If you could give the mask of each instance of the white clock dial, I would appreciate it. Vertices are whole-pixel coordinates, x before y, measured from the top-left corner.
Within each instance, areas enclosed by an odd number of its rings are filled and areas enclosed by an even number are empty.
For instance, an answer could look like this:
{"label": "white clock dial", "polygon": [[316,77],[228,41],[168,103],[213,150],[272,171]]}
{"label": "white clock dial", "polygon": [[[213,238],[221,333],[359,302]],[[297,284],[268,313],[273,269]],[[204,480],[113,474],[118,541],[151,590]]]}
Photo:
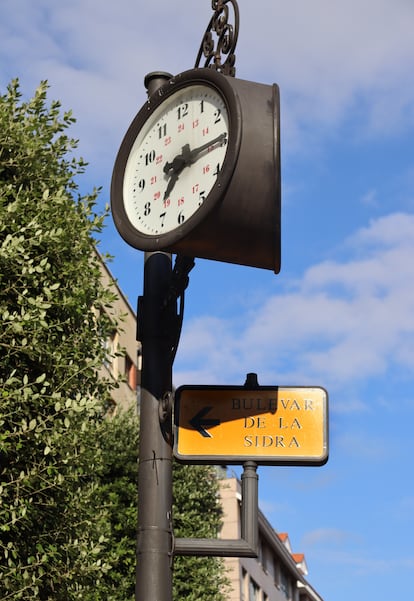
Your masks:
{"label": "white clock dial", "polygon": [[139,133],[132,147],[126,164],[123,185],[123,193],[125,212],[132,225],[145,235],[158,236],[177,229],[198,210],[214,186],[226,155],[229,130],[229,119],[226,105],[222,97],[212,86],[192,85],[179,90],[167,98],[151,115]]}

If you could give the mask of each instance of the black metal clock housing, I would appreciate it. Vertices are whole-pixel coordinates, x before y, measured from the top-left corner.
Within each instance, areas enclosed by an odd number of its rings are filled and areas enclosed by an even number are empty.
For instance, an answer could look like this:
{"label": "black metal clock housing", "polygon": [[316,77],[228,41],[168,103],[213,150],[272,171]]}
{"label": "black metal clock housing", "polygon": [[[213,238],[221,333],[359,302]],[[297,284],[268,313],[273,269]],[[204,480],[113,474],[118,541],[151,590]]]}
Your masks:
{"label": "black metal clock housing", "polygon": [[152,94],[133,120],[121,144],[114,166],[111,188],[111,208],[117,229],[126,242],[135,248],[146,251],[162,251],[269,269],[277,273],[280,269],[280,105],[278,86],[260,84],[228,77],[210,68],[196,68],[177,75]]}

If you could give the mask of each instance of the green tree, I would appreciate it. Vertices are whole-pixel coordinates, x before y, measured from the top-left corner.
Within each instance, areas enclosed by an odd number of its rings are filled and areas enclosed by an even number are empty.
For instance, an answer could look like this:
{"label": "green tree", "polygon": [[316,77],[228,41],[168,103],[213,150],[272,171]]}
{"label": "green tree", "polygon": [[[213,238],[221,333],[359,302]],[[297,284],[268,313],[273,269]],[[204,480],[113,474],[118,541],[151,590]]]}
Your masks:
{"label": "green tree", "polygon": [[[100,475],[99,498],[97,504],[104,506],[108,512],[110,525],[111,555],[110,559],[111,569],[101,580],[100,587],[92,599],[105,599],[111,601],[133,601],[135,585],[137,499],[137,477],[139,422],[135,414],[131,411],[117,415],[106,422],[102,435],[101,445],[104,453],[104,468]],[[221,525],[221,509],[218,498],[218,482],[215,469],[208,466],[187,466],[174,463],[173,468],[174,509],[174,535],[178,537],[216,537]],[[173,598],[194,601],[224,601],[226,581],[223,564],[220,559],[212,558],[179,557],[174,560]]]}
{"label": "green tree", "polygon": [[[94,237],[101,231],[104,215],[95,213],[96,191],[84,197],[79,194],[76,178],[85,171],[85,162],[72,156],[77,142],[66,135],[67,128],[75,122],[70,112],[62,114],[59,102],[47,103],[47,84],[43,81],[32,99],[23,102],[17,79],[0,98],[0,537],[0,599],[38,599],[42,601],[131,601],[135,585],[135,559],[138,433],[138,420],[131,412],[103,420],[103,409],[108,402],[112,384],[101,379],[100,369],[107,356],[103,342],[114,330],[107,312],[115,298],[101,284],[99,259],[94,251]],[[215,472],[209,467],[174,466],[175,536],[216,536],[220,522]],[[216,559],[176,558],[173,595],[178,599],[222,601],[223,565]]]}
{"label": "green tree", "polygon": [[[184,465],[175,463],[173,471],[174,507],[174,536],[179,537],[190,538],[194,537],[203,538],[216,538],[220,530],[222,514],[218,493],[218,482],[216,470],[210,466]],[[176,558],[174,566],[174,579],[173,583],[174,599],[185,599],[189,601],[224,601],[226,597],[227,581],[222,560],[214,557],[198,557],[186,556]]]}
{"label": "green tree", "polygon": [[104,512],[93,507],[95,495],[95,472],[100,469],[102,458],[94,443],[102,423],[102,405],[109,393],[109,384],[97,376],[106,352],[102,341],[111,327],[103,307],[112,303],[111,295],[102,287],[98,260],[93,251],[93,236],[102,229],[103,217],[94,211],[97,192],[81,197],[75,180],[84,170],[86,163],[71,156],[77,143],[64,132],[75,121],[70,113],[62,113],[59,102],[47,103],[47,83],[42,82],[32,99],[23,102],[17,79],[0,98],[0,396],[0,599],[83,600],[84,591],[99,580],[106,569],[104,555],[106,525]]}
{"label": "green tree", "polygon": [[100,433],[99,445],[102,450],[102,467],[98,475],[98,484],[95,496],[95,506],[105,508],[105,523],[110,544],[107,557],[112,569],[104,574],[98,586],[86,599],[93,601],[133,601],[135,592],[136,539],[137,525],[137,493],[139,422],[135,411],[131,408],[129,411],[116,413],[110,418],[106,420]]}

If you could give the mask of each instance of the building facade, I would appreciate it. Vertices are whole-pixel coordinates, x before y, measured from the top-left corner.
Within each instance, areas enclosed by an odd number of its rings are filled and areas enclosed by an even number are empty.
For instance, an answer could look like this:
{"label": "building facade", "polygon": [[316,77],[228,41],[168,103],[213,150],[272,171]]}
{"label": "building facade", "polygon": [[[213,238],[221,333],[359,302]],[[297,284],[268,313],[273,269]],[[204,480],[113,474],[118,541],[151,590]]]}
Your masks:
{"label": "building facade", "polygon": [[[229,601],[323,601],[305,578],[308,573],[304,555],[292,553],[289,538],[286,533],[279,534],[273,529],[263,513],[259,509],[259,553],[258,558],[226,558],[225,563],[228,577],[230,581]],[[241,514],[240,510],[241,496],[241,485],[239,480],[234,477],[220,479],[220,494],[223,511],[223,524],[220,536],[224,539],[241,539]]]}
{"label": "building facade", "polygon": [[112,391],[111,395],[115,411],[117,407],[127,408],[136,405],[140,382],[141,365],[140,360],[141,354],[140,345],[136,340],[137,321],[135,312],[122,292],[104,262],[100,261],[102,280],[105,286],[114,292],[116,299],[109,313],[113,326],[111,336],[105,342],[108,348],[108,360],[102,367],[102,377],[112,378],[119,383]]}

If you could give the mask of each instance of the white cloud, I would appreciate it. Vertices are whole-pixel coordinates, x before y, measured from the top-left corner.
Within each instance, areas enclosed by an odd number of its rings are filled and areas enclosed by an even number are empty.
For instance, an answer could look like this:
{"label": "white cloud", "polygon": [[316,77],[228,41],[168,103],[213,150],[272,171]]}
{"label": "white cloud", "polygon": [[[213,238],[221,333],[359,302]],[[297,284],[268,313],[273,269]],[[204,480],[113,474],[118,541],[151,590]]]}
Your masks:
{"label": "white cloud", "polygon": [[242,8],[246,21],[244,32],[248,38],[255,25],[261,34],[261,41],[257,41],[252,52],[250,46],[241,52],[240,63],[249,65],[249,69],[254,70],[254,64],[281,84],[285,97],[285,110],[294,114],[299,121],[309,121],[313,119],[320,123],[330,123],[343,118],[349,109],[355,110],[357,103],[365,102],[365,126],[378,131],[389,131],[391,127],[402,127],[409,117],[412,124],[413,116],[414,84],[410,75],[414,67],[414,49],[412,43],[412,24],[414,17],[414,5],[406,0],[397,0],[391,3],[386,0],[366,0],[362,3],[354,0],[344,3],[317,0],[310,2],[297,0],[292,2],[272,2],[261,7],[263,15],[261,19],[253,4]]}
{"label": "white cloud", "polygon": [[[306,148],[303,131],[336,127],[349,117],[351,111],[360,120],[357,128],[348,127],[348,135],[354,136],[361,129],[385,133],[414,124],[414,47],[412,43],[412,23],[414,19],[414,5],[406,0],[370,0],[335,3],[324,0],[284,2],[269,0],[260,4],[240,3],[241,24],[236,63],[239,77],[268,82],[276,81],[281,86],[284,153],[289,148]],[[26,92],[30,94],[40,79],[48,79],[52,86],[51,97],[61,99],[65,108],[72,108],[82,127],[81,144],[85,144],[90,161],[94,152],[109,163],[130,121],[146,98],[142,79],[148,71],[161,69],[175,73],[192,67],[205,29],[212,14],[209,2],[195,8],[182,0],[172,3],[167,0],[160,0],[156,3],[138,3],[132,0],[120,0],[115,4],[86,0],[61,3],[48,0],[3,2],[0,29],[0,51],[5,68],[1,76],[3,85],[12,77],[19,76]]]}
{"label": "white cloud", "polygon": [[355,534],[335,528],[319,528],[305,533],[301,541],[301,545],[305,547],[322,544],[345,545],[343,544],[348,543],[356,538]]}
{"label": "white cloud", "polygon": [[376,556],[377,550],[371,552],[369,556],[358,549],[352,548],[344,550],[337,550],[330,548],[317,553],[314,551],[313,556],[318,557],[325,567],[329,565],[337,565],[341,567],[341,574],[345,570],[348,577],[369,575],[372,579],[376,574],[380,578],[390,572],[396,579],[401,571],[407,570],[410,572],[414,566],[414,557],[406,556],[395,557],[383,556]]}
{"label": "white cloud", "polygon": [[377,207],[378,205],[378,195],[376,190],[374,189],[369,189],[367,192],[362,195],[361,199],[361,203],[364,205],[373,207]]}
{"label": "white cloud", "polygon": [[335,446],[344,453],[348,460],[355,458],[362,463],[362,461],[372,466],[376,463],[383,462],[398,453],[397,444],[390,443],[384,446],[384,439],[371,433],[368,436],[366,432],[356,431],[354,427],[351,431],[342,431],[336,432],[335,439]]}
{"label": "white cloud", "polygon": [[367,227],[358,231],[348,243],[353,249],[354,257],[346,261],[323,262],[308,269],[301,280],[295,283],[288,292],[274,294],[252,309],[250,313],[227,319],[216,320],[208,315],[186,323],[180,345],[177,378],[182,370],[186,372],[187,378],[193,368],[211,374],[209,380],[222,381],[224,373],[228,380],[239,381],[244,373],[257,370],[262,384],[267,377],[277,382],[315,381],[340,387],[345,382],[363,380],[371,376],[386,375],[394,366],[412,369],[414,365],[414,292],[412,284],[414,277],[414,215],[394,214],[374,221]]}

